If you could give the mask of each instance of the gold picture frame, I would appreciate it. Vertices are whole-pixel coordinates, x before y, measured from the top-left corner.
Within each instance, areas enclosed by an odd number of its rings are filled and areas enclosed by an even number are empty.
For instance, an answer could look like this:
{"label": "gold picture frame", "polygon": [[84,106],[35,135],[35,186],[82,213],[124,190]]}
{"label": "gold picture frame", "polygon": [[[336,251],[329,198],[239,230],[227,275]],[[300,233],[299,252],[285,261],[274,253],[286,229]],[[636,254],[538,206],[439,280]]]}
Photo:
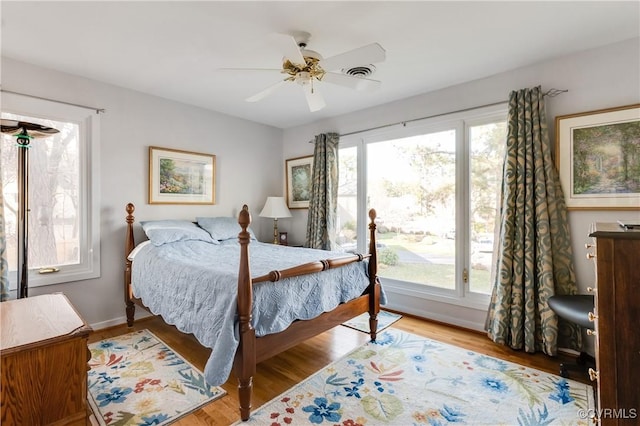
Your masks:
{"label": "gold picture frame", "polygon": [[564,194],[567,208],[571,210],[640,210],[640,103],[616,108],[604,109],[556,117],[556,134],[555,161]]}
{"label": "gold picture frame", "polygon": [[313,168],[313,156],[307,156],[303,157],[299,157],[286,160],[286,175],[287,197],[287,205],[289,209],[302,209],[309,208],[309,202],[311,194],[311,188]]}
{"label": "gold picture frame", "polygon": [[148,204],[215,204],[215,179],[216,159],[215,155],[165,148],[149,146],[149,177]]}

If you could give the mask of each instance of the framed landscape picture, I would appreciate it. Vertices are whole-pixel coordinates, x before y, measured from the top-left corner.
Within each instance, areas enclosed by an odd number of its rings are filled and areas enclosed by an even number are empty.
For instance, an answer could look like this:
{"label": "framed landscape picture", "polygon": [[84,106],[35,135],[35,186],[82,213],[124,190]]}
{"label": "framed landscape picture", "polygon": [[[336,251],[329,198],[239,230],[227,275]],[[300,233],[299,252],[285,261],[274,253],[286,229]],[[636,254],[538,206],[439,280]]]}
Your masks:
{"label": "framed landscape picture", "polygon": [[307,156],[286,160],[286,173],[287,195],[287,204],[289,209],[300,209],[309,208],[309,202],[311,194],[311,188],[313,165],[313,156]]}
{"label": "framed landscape picture", "polygon": [[205,154],[179,150],[149,146],[149,195],[148,200],[149,204],[215,204],[215,155]]}
{"label": "framed landscape picture", "polygon": [[568,209],[640,210],[640,104],[556,117],[556,142],[555,159]]}

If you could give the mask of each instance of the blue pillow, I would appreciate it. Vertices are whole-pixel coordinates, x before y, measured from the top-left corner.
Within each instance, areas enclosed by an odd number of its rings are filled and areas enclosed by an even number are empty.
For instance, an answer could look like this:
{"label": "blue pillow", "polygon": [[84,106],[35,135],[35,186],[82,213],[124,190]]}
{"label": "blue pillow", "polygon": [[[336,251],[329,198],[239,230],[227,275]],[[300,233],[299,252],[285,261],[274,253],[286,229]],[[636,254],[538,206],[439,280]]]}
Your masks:
{"label": "blue pillow", "polygon": [[192,222],[185,220],[156,220],[141,222],[144,232],[152,243],[156,246],[177,241],[198,240],[218,245],[218,241],[212,239],[209,233]]}
{"label": "blue pillow", "polygon": [[[207,231],[214,240],[221,241],[234,238],[237,238],[242,229],[236,218],[230,217],[197,217],[196,220],[199,226]],[[248,227],[248,231],[250,234],[250,238],[256,240],[255,236],[252,230]]]}

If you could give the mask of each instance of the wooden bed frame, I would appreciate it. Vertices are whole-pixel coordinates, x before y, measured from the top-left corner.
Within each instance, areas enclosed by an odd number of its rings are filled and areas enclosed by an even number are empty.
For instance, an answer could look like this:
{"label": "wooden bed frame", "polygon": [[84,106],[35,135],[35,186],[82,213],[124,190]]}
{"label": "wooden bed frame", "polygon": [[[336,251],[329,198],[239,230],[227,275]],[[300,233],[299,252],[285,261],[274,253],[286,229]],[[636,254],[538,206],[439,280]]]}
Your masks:
{"label": "wooden bed frame", "polygon": [[[370,316],[369,322],[371,340],[375,342],[380,299],[380,285],[377,277],[376,226],[375,222],[376,214],[374,209],[369,210],[370,226],[369,255],[357,254],[308,263],[283,270],[275,270],[263,276],[251,278],[249,259],[250,234],[247,230],[251,221],[248,207],[244,205],[238,220],[242,230],[239,234],[240,258],[238,281],[238,310],[240,341],[234,360],[234,371],[238,379],[238,392],[241,418],[244,422],[250,418],[253,381],[256,369],[256,364],[290,348],[307,339],[313,337],[363,313],[368,312]],[[257,337],[251,324],[252,314],[252,286],[269,280],[273,282],[286,278],[333,269],[355,262],[362,261],[368,258],[369,286],[360,297],[339,305],[332,311],[326,312],[311,320],[295,321],[283,332]],[[127,226],[125,244],[125,260],[124,285],[127,323],[129,327],[133,326],[136,303],[146,309],[141,300],[134,297],[131,286],[132,261],[128,260],[128,256],[135,246],[133,227],[135,206],[129,202],[126,207],[126,218]]]}

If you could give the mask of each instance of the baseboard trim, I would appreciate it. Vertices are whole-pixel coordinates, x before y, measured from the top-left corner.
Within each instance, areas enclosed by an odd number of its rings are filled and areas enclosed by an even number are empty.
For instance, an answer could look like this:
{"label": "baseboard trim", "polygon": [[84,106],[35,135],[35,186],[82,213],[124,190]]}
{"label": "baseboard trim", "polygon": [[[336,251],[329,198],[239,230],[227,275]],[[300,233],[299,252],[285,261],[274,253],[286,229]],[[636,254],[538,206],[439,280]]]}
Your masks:
{"label": "baseboard trim", "polygon": [[485,332],[484,328],[476,322],[463,319],[462,318],[439,314],[420,309],[416,309],[403,305],[388,303],[380,308],[384,309],[388,309],[396,312],[409,314],[421,318],[438,322],[443,324],[452,325],[461,328],[478,332]]}
{"label": "baseboard trim", "polygon": [[566,348],[558,348],[557,351],[560,355],[561,354],[576,358],[580,355],[580,352],[572,349]]}
{"label": "baseboard trim", "polygon": [[126,323],[126,318],[127,317],[124,316],[116,318],[109,320],[90,324],[90,325],[94,331],[111,327],[119,325]]}
{"label": "baseboard trim", "polygon": [[[90,325],[94,331],[97,330],[108,328],[124,324],[126,323],[126,316],[123,316],[115,318],[109,320],[90,324]],[[140,312],[136,312],[136,320],[152,316],[151,314],[141,309]]]}

